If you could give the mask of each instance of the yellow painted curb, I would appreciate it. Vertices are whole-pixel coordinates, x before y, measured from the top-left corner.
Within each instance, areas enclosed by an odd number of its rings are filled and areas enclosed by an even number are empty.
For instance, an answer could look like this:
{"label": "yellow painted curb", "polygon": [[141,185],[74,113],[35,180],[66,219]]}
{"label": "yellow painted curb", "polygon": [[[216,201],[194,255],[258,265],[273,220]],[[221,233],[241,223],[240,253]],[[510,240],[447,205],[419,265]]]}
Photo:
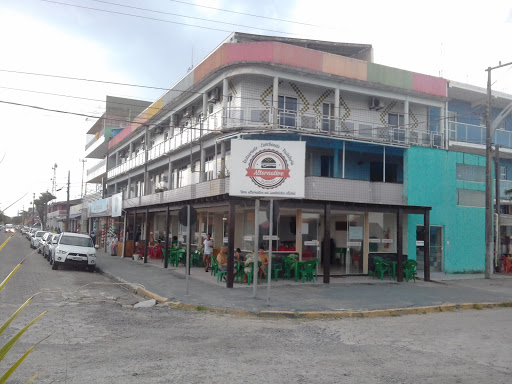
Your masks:
{"label": "yellow painted curb", "polygon": [[168,301],[168,299],[153,293],[140,286],[136,288],[136,293],[142,296],[147,298],[154,299],[158,302],[160,303],[164,303]]}

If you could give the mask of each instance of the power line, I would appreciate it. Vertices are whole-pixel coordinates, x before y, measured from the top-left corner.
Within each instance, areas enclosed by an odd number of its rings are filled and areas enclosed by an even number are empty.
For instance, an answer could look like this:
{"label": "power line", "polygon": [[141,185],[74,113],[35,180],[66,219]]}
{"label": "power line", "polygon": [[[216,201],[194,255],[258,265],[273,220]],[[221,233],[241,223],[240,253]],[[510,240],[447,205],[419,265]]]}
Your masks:
{"label": "power line", "polygon": [[180,3],[192,6],[199,7],[216,10],[224,12],[236,14],[253,17],[272,20],[277,21],[283,22],[303,25],[322,28],[322,26],[318,25],[301,22],[276,18],[269,17],[241,12],[207,6],[198,4],[194,4],[183,1],[177,0],[168,0],[172,2]]}
{"label": "power line", "polygon": [[[114,82],[110,81],[90,79],[73,77],[67,76],[46,74],[29,72],[3,69],[0,69],[0,72],[4,72],[20,74],[29,75],[57,78],[82,81],[98,83],[103,83],[116,85],[136,87],[143,88],[151,89],[164,90],[168,91],[169,88],[156,87],[152,86],[141,85],[129,83]],[[48,0],[41,0],[46,1]]]}
{"label": "power line", "polygon": [[[76,5],[74,4],[64,3],[52,0],[40,0],[42,1],[55,4],[73,7],[84,9],[92,10],[100,12],[115,14],[126,16],[156,21],[192,27],[223,32],[230,33],[233,31],[220,29],[219,28],[209,27],[201,25],[196,25],[162,19],[146,16],[137,15],[123,12],[107,10],[91,7]],[[279,32],[277,33],[292,35],[292,33],[284,32]]]}
{"label": "power line", "polygon": [[175,16],[197,20],[210,22],[240,27],[252,29],[269,32],[282,34],[297,35],[297,34],[280,31],[275,30],[249,26],[240,24],[226,22],[197,17],[173,13],[169,12],[150,9],[126,5],[107,1],[103,0],[89,0],[92,1],[122,7],[139,10],[168,15]]}

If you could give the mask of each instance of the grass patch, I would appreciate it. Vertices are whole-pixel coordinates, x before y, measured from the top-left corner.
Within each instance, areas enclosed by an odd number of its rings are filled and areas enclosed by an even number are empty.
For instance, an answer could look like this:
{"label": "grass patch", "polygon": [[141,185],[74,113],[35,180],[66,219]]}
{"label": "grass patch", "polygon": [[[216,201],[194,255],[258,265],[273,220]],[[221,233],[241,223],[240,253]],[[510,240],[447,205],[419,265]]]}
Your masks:
{"label": "grass patch", "polygon": [[498,305],[501,307],[512,307],[512,302],[505,302],[507,303],[502,303]]}
{"label": "grass patch", "polygon": [[473,309],[480,310],[484,309],[482,308],[484,307],[480,304],[474,304],[473,307]]}
{"label": "grass patch", "polygon": [[195,307],[195,310],[198,311],[206,311],[207,309],[206,307],[199,305]]}

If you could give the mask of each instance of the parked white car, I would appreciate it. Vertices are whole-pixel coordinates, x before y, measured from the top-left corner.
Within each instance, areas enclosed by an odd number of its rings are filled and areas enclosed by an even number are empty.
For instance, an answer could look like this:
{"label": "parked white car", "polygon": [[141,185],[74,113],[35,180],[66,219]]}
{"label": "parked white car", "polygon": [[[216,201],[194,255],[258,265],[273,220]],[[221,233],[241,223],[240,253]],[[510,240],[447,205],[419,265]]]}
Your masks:
{"label": "parked white car", "polygon": [[48,232],[42,231],[36,231],[30,240],[31,244],[31,248],[36,249],[40,248],[39,247],[39,244],[42,239],[43,235]]}
{"label": "parked white car", "polygon": [[51,234],[49,232],[45,232],[40,240],[38,244],[38,253],[40,253],[44,255],[43,250],[44,252],[44,247],[48,238]]}
{"label": "parked white car", "polygon": [[60,236],[56,245],[54,245],[54,251],[52,257],[52,269],[57,270],[60,265],[67,265],[80,266],[86,268],[91,272],[94,272],[96,265],[96,250],[98,246],[95,247],[90,236],[89,235],[67,232],[63,232]]}

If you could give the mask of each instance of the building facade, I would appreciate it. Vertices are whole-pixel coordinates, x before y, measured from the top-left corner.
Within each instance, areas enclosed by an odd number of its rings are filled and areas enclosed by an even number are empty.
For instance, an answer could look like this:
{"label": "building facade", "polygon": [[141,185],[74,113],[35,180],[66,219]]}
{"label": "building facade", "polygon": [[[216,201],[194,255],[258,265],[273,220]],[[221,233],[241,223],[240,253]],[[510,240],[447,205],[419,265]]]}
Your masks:
{"label": "building facade", "polygon": [[[231,163],[244,160],[231,157],[231,149],[239,139],[283,143],[305,141],[304,197],[296,199],[279,198],[279,218],[273,227],[278,239],[272,246],[277,257],[296,252],[301,259],[320,258],[319,271],[327,282],[331,274],[366,274],[372,267],[372,257],[383,256],[400,261],[402,256],[417,260],[420,268],[451,273],[482,271],[484,267],[484,216],[481,174],[485,164],[480,101],[486,91],[442,79],[375,64],[371,45],[345,44],[234,33],[172,88],[108,141],[101,178],[105,180],[105,197],[122,192],[126,231],[122,235],[127,250],[133,249],[136,242],[170,242],[173,236],[184,242],[189,234],[179,220],[179,210],[190,203],[198,212],[196,223],[192,227],[190,242],[197,245],[207,233],[212,233],[216,247],[224,244],[250,252],[259,244],[269,247],[264,237],[270,226],[264,210],[269,200],[262,199],[260,211],[255,210],[256,199],[230,195]],[[509,117],[495,133],[495,142],[501,145],[500,170],[508,181],[511,121]],[[512,101],[511,95],[498,94],[495,98],[495,115]],[[504,223],[507,219],[508,208],[502,208]],[[431,235],[425,240],[425,225]],[[504,226],[504,236],[511,232]]]}

